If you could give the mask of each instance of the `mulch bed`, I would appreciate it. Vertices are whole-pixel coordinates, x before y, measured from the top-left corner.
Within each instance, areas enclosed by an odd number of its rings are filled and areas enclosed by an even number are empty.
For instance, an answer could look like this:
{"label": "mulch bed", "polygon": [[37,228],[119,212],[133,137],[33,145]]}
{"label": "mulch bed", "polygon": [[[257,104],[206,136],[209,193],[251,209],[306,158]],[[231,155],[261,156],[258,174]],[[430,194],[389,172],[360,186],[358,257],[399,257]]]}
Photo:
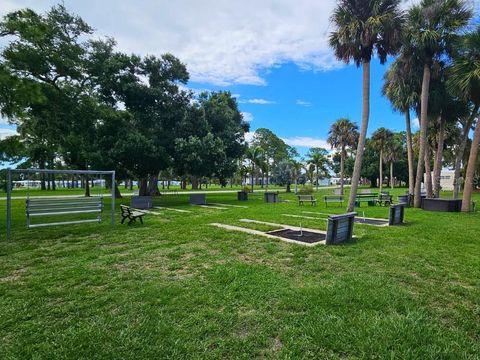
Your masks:
{"label": "mulch bed", "polygon": [[326,236],[325,234],[318,233],[306,231],[302,231],[302,236],[300,236],[300,231],[296,230],[286,229],[282,229],[284,230],[279,230],[268,232],[268,234],[277,236],[301,242],[310,244],[319,242],[325,240]]}

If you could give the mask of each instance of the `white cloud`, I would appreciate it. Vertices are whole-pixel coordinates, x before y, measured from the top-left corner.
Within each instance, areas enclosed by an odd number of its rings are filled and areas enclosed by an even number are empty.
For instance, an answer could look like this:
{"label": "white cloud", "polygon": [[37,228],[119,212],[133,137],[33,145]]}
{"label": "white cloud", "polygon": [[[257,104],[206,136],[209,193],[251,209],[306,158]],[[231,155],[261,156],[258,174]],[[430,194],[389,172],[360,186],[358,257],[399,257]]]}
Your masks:
{"label": "white cloud", "polygon": [[0,117],[0,125],[4,125],[8,124],[8,123],[7,119],[6,119],[1,116]]}
{"label": "white cloud", "polygon": [[331,148],[330,147],[326,140],[318,138],[297,136],[295,137],[287,138],[283,138],[284,142],[291,146],[306,147],[319,147],[327,149]]}
{"label": "white cloud", "polygon": [[10,136],[15,135],[18,133],[14,130],[5,128],[0,128],[0,140],[2,140]]}
{"label": "white cloud", "polygon": [[310,102],[303,100],[300,99],[296,101],[296,104],[304,107],[311,107],[313,104]]}
{"label": "white cloud", "polygon": [[420,127],[419,121],[418,117],[416,117],[412,120],[412,124],[411,125],[413,129],[419,129]]}
{"label": "white cloud", "polygon": [[[118,42],[119,51],[158,55],[169,51],[186,63],[192,80],[224,86],[232,84],[244,84],[265,85],[265,80],[262,76],[263,71],[283,63],[292,61],[304,69],[317,70],[328,70],[342,66],[335,58],[328,45],[328,35],[331,30],[329,17],[335,5],[335,0],[312,1],[308,0],[246,0],[242,2],[210,0],[198,1],[188,0],[166,1],[144,0],[137,2],[106,0],[64,0],[66,7],[80,16],[95,28],[97,36],[113,36]],[[28,6],[37,11],[44,11],[59,0],[2,0],[2,9],[8,11]]]}
{"label": "white cloud", "polygon": [[263,99],[249,99],[247,100],[242,100],[238,102],[242,103],[257,104],[261,105],[274,104],[277,102]]}
{"label": "white cloud", "polygon": [[243,119],[245,122],[249,122],[253,121],[254,118],[252,114],[248,112],[242,112]]}
{"label": "white cloud", "polygon": [[253,132],[246,132],[244,136],[245,137],[245,141],[248,143],[249,143],[253,140],[254,136],[255,133]]}

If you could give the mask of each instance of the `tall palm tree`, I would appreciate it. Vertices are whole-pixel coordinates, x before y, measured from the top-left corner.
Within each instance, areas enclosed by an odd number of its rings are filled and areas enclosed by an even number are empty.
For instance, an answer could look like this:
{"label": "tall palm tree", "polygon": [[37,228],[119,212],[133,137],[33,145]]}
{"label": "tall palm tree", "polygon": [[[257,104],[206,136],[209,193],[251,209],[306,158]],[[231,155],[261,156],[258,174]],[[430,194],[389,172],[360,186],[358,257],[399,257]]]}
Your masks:
{"label": "tall palm tree", "polygon": [[384,156],[387,150],[389,143],[392,139],[393,135],[393,132],[383,127],[378,129],[373,133],[371,137],[372,141],[372,145],[379,153],[379,191],[382,192],[383,186],[383,181],[384,179],[383,174],[383,170]]}
{"label": "tall palm tree", "polygon": [[394,163],[401,159],[404,153],[404,151],[401,138],[398,137],[399,134],[394,134],[391,139],[387,142],[385,152],[385,160],[389,163],[390,169],[390,186],[393,190],[395,185],[394,174]]}
{"label": "tall palm tree", "polygon": [[[480,103],[480,25],[476,30],[471,33],[464,36],[459,54],[454,60],[450,77],[452,89],[456,90],[457,94],[462,94],[465,99],[473,103],[474,110],[477,114]],[[471,201],[471,196],[473,189],[474,174],[480,140],[480,120],[477,121],[472,141],[469,158],[467,166],[463,196],[462,207],[462,212],[470,211]]]}
{"label": "tall palm tree", "polygon": [[341,118],[331,125],[329,132],[329,136],[327,141],[331,146],[332,150],[334,148],[340,151],[340,190],[342,196],[344,193],[344,172],[345,160],[347,155],[346,150],[347,147],[354,147],[358,140],[358,126],[346,118]]}
{"label": "tall palm tree", "polygon": [[307,155],[309,159],[308,161],[309,163],[315,165],[316,189],[318,192],[319,185],[320,171],[324,172],[324,174],[327,170],[327,166],[328,162],[327,155],[328,154],[327,150],[326,150],[322,148],[311,148],[308,154]]}
{"label": "tall palm tree", "polygon": [[255,170],[256,166],[260,166],[263,158],[264,149],[259,146],[251,146],[246,149],[245,158],[250,162],[251,184],[251,189],[253,193],[254,185],[254,178]]}
{"label": "tall palm tree", "polygon": [[331,18],[336,29],[330,34],[329,42],[334,51],[337,58],[347,63],[353,60],[358,67],[362,65],[363,73],[363,88],[362,123],[357,148],[350,195],[348,206],[348,211],[353,211],[360,177],[369,118],[370,94],[370,62],[376,52],[382,64],[386,62],[387,56],[396,54],[400,44],[403,20],[403,14],[399,7],[400,0],[338,0],[337,6]]}
{"label": "tall palm tree", "polygon": [[301,162],[294,159],[291,159],[290,161],[293,174],[294,181],[295,187],[295,193],[299,192],[298,191],[298,179],[300,176],[303,165]]}
{"label": "tall palm tree", "polygon": [[418,77],[413,66],[403,53],[393,63],[384,76],[384,84],[382,90],[383,94],[389,99],[394,109],[405,115],[407,154],[408,164],[409,194],[413,195],[415,178],[414,169],[414,156],[412,136],[411,126],[410,109],[417,106],[419,100],[418,85]]}
{"label": "tall palm tree", "polygon": [[420,102],[421,106],[420,115],[420,135],[419,160],[417,165],[415,189],[414,190],[414,207],[421,207],[421,184],[425,167],[425,162],[430,161],[426,157],[428,122],[428,106],[431,72],[432,66],[435,59],[440,57],[448,51],[453,39],[457,34],[459,30],[467,24],[472,15],[471,10],[467,8],[465,0],[422,0],[420,4],[412,7],[409,11],[407,23],[407,38],[411,41],[405,46],[422,57],[424,61]]}

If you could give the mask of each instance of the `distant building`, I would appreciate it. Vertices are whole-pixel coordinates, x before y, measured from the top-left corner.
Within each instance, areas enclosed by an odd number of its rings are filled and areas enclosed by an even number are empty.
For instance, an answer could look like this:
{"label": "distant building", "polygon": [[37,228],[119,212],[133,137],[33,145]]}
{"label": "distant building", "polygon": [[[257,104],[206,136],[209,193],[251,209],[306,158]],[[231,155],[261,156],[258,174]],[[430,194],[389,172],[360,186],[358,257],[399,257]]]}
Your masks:
{"label": "distant building", "polygon": [[[442,170],[440,176],[440,189],[442,190],[449,191],[453,191],[454,189],[454,171],[450,170]],[[433,171],[432,174],[432,179],[434,182],[433,175]],[[425,182],[425,176],[424,178],[424,184]]]}

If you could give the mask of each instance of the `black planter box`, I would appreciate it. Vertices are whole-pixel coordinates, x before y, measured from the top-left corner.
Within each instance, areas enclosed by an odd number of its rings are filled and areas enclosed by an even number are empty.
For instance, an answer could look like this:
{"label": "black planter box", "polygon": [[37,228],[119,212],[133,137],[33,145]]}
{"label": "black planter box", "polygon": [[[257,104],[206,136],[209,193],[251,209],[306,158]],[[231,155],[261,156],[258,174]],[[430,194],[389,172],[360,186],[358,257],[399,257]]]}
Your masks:
{"label": "black planter box", "polygon": [[195,205],[206,205],[206,195],[204,194],[191,194],[190,197],[190,204]]}
{"label": "black planter box", "polygon": [[131,207],[137,209],[151,209],[152,207],[152,197],[150,196],[132,196],[131,201]]}
{"label": "black planter box", "polygon": [[244,191],[238,191],[237,194],[237,200],[242,201],[247,201],[248,199],[248,193]]}
{"label": "black planter box", "polygon": [[424,198],[426,199],[422,199],[422,209],[428,211],[451,212],[460,212],[462,205],[462,199],[441,199],[437,198],[431,199]]}
{"label": "black planter box", "polygon": [[265,192],[264,195],[264,201],[268,203],[274,203],[278,202],[278,193],[276,192]]}

